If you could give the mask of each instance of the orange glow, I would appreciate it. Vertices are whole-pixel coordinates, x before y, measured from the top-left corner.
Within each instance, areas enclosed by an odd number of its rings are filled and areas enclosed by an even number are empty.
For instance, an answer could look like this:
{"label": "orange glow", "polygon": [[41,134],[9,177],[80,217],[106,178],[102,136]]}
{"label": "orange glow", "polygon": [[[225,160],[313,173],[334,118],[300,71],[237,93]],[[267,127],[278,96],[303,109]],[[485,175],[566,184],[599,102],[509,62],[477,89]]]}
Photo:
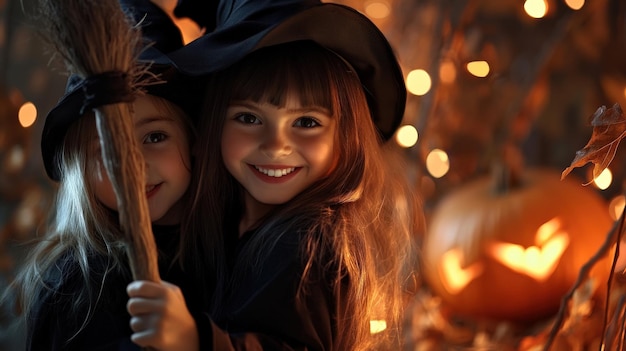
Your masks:
{"label": "orange glow", "polygon": [[490,72],[490,68],[489,64],[485,61],[474,61],[467,63],[466,67],[467,67],[468,72],[477,77],[482,77],[480,78],[486,77],[489,73]]}
{"label": "orange glow", "polygon": [[566,5],[572,9],[575,10],[580,10],[585,4],[585,0],[565,0]]}
{"label": "orange glow", "polygon": [[524,4],[524,10],[530,17],[535,18],[543,18],[547,14],[548,10],[548,3],[544,0],[526,0]]}
{"label": "orange glow", "polygon": [[453,62],[449,60],[445,60],[440,63],[439,73],[440,79],[442,83],[449,84],[454,82],[456,78],[456,68]]}
{"label": "orange glow", "polygon": [[527,275],[535,280],[542,281],[546,280],[555,270],[563,253],[569,245],[569,237],[567,233],[561,230],[561,222],[557,217],[541,225],[536,234],[536,246],[532,246],[525,248],[520,245],[505,243],[493,243],[490,247],[489,251],[493,258],[507,267],[519,273]]}
{"label": "orange glow", "polygon": [[463,258],[463,254],[460,249],[455,248],[445,253],[442,258],[442,268],[443,283],[446,290],[452,294],[456,294],[462,290],[472,281],[478,276],[482,274],[483,268],[482,264],[480,262],[476,262],[465,268],[462,267]]}
{"label": "orange glow", "polygon": [[385,18],[389,16],[391,12],[391,10],[389,6],[386,2],[382,1],[371,1],[365,5],[365,12],[369,17],[378,19]]}
{"label": "orange glow", "polygon": [[20,123],[22,127],[26,128],[31,126],[36,120],[37,116],[37,110],[35,105],[31,102],[25,102],[20,108],[18,112],[18,118]]}

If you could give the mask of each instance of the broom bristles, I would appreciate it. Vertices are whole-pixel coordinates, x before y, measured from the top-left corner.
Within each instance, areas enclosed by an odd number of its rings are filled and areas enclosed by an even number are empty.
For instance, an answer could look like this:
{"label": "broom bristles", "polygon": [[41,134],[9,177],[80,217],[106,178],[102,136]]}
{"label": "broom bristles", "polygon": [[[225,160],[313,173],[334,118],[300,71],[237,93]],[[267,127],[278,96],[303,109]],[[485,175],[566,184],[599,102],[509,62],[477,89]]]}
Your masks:
{"label": "broom bristles", "polygon": [[112,71],[119,71],[132,74],[134,70],[141,47],[141,31],[131,23],[130,17],[125,14],[117,1],[99,0],[39,0],[39,14],[38,18],[43,35],[65,62],[69,71],[82,77],[86,77],[100,73]]}

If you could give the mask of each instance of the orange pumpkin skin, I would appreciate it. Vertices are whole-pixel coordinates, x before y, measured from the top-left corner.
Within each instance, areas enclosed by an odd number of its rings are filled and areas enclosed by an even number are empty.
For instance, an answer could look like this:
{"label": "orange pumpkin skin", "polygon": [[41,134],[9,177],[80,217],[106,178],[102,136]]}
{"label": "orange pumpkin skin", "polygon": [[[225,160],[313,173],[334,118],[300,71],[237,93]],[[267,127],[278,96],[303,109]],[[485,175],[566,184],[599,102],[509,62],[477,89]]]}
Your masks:
{"label": "orange pumpkin skin", "polygon": [[[492,180],[485,178],[468,183],[445,197],[433,211],[424,242],[424,275],[433,292],[441,297],[445,305],[454,313],[471,317],[518,322],[531,322],[540,320],[557,312],[562,298],[572,287],[578,276],[580,268],[595,254],[604,241],[613,224],[604,200],[592,189],[571,178],[560,180],[560,174],[550,170],[527,170],[522,177],[522,186],[497,195],[492,192]],[[569,242],[553,272],[542,282],[512,269],[495,259],[489,248],[495,243],[508,243],[520,245],[524,248],[534,246],[537,228],[556,217],[560,219],[562,233],[568,233]],[[461,268],[479,267],[479,273],[472,279],[468,278],[465,285],[455,291],[447,286],[443,272],[442,258],[452,249],[462,253]],[[612,253],[595,265],[591,275],[599,285],[596,291],[598,296],[606,292],[606,282],[609,276]],[[455,276],[462,275],[460,270]]]}

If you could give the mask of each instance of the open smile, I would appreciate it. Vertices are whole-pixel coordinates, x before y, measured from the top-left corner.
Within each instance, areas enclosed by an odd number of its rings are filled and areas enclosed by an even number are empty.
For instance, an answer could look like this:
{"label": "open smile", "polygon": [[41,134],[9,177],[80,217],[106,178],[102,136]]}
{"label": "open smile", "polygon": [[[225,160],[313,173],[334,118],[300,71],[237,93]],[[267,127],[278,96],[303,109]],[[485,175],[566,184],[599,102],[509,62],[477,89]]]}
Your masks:
{"label": "open smile", "polygon": [[281,178],[279,177],[285,176],[293,172],[293,171],[297,168],[293,167],[278,169],[262,168],[263,167],[254,166],[255,169],[262,173],[271,177]]}
{"label": "open smile", "polygon": [[267,183],[280,183],[288,181],[292,178],[300,171],[301,167],[275,167],[271,168],[266,166],[249,165],[254,172],[254,173],[258,178]]}

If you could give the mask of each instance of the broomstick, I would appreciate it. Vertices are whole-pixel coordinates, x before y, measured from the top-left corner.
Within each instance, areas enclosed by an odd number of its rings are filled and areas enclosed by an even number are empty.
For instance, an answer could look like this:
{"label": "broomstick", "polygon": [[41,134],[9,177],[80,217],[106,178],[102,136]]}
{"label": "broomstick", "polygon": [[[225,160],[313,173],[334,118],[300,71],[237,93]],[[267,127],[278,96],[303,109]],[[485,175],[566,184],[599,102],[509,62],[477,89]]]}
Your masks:
{"label": "broomstick", "polygon": [[[45,30],[44,37],[63,59],[69,72],[87,80],[86,97],[82,113],[94,109],[104,165],[116,195],[120,224],[126,244],[126,250],[133,278],[139,280],[160,281],[157,262],[156,246],[152,232],[145,190],[145,165],[137,142],[134,137],[130,102],[141,85],[140,78],[147,73],[147,69],[136,64],[141,42],[141,34],[138,28],[131,26],[130,20],[122,10],[117,0],[39,0],[39,20]],[[115,103],[103,104],[97,99],[117,93],[121,96]],[[99,90],[96,94],[88,89]]]}

